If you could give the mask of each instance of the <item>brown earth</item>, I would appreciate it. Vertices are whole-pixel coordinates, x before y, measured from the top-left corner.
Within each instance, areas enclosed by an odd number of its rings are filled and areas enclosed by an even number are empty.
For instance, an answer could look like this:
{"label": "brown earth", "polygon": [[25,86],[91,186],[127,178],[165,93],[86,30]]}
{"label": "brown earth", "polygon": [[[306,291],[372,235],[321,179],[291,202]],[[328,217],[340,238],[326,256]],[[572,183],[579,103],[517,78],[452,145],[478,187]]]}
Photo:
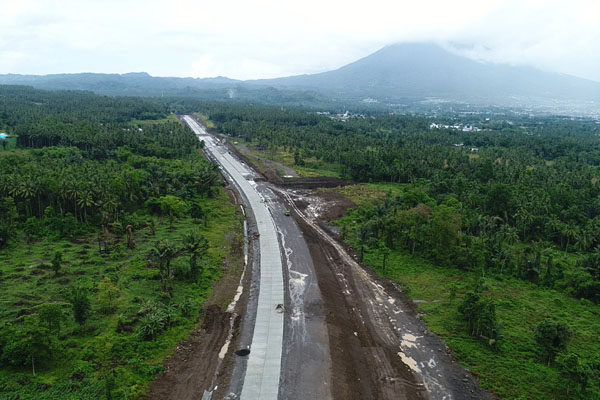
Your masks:
{"label": "brown earth", "polygon": [[320,290],[323,295],[327,309],[327,322],[332,363],[332,392],[335,399],[427,399],[426,393],[413,374],[401,361],[397,354],[397,349],[381,340],[373,331],[378,328],[367,319],[363,319],[359,309],[362,307],[352,274],[347,271],[348,267],[340,257],[337,251],[330,246],[308,225],[300,218],[296,218],[306,240],[314,262]]}
{"label": "brown earth", "polygon": [[323,221],[328,223],[343,217],[346,216],[348,209],[356,208],[356,205],[350,200],[342,194],[331,191],[318,191],[315,196],[320,199],[322,206],[318,217]]}
{"label": "brown earth", "polygon": [[[378,277],[373,271],[356,263],[357,256],[353,249],[341,243],[329,224],[331,220],[343,215],[353,204],[343,196],[336,193],[319,192],[316,197],[299,197],[300,201],[284,196],[292,208],[294,218],[300,227],[307,242],[318,278],[319,287],[325,300],[332,362],[332,393],[336,399],[425,399],[430,396],[422,381],[398,356],[398,337],[386,325],[384,307],[379,306],[378,292],[373,291],[374,285],[383,289],[403,311],[403,316],[398,315],[393,318],[402,319],[424,335],[428,348],[438,352],[438,372],[445,377],[445,388],[432,394],[434,398],[444,398],[448,394],[457,399],[494,399],[494,395],[480,388],[476,378],[453,360],[442,340],[428,331],[423,323],[419,321],[417,308],[413,301],[392,282]],[[315,222],[304,216],[311,213],[319,216]],[[335,241],[326,240],[326,236],[336,237]],[[309,205],[313,207],[309,212]]]}

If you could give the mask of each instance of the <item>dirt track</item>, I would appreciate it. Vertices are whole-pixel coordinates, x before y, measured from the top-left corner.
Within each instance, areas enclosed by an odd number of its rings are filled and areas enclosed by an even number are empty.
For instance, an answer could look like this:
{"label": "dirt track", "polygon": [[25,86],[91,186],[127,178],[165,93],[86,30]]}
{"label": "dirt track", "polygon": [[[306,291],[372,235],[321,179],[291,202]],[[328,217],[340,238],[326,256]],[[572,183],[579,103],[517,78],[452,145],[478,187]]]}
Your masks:
{"label": "dirt track", "polygon": [[391,283],[380,279],[373,273],[357,263],[351,250],[337,242],[323,226],[315,211],[321,208],[321,216],[325,219],[341,211],[334,206],[330,210],[331,201],[322,208],[317,204],[322,202],[320,198],[301,196],[295,198],[282,192],[295,211],[294,216],[308,243],[327,308],[328,324],[331,347],[333,386],[334,397],[341,399],[351,398],[360,399],[492,399],[493,396],[479,387],[474,376],[453,360],[440,339],[428,331],[422,321],[417,318],[416,308],[410,299]]}

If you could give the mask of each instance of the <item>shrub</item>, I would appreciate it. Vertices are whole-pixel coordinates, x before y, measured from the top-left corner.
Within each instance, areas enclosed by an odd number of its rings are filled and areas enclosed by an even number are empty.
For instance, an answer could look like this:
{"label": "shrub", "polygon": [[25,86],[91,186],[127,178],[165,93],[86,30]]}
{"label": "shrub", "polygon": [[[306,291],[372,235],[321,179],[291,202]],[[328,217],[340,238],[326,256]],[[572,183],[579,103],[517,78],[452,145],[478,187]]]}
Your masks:
{"label": "shrub", "polygon": [[550,364],[559,352],[566,350],[571,334],[569,327],[566,324],[549,319],[546,319],[537,326],[534,336],[535,340],[544,352],[547,363]]}
{"label": "shrub", "polygon": [[491,299],[486,298],[482,298],[478,292],[468,292],[458,309],[468,324],[471,336],[487,338],[490,344],[494,345],[499,336],[499,329],[496,314],[495,305]]}
{"label": "shrub", "polygon": [[78,288],[73,288],[70,294],[69,299],[72,306],[73,311],[75,320],[78,324],[83,325],[89,316],[91,311],[91,303],[88,296],[88,290],[79,286]]}

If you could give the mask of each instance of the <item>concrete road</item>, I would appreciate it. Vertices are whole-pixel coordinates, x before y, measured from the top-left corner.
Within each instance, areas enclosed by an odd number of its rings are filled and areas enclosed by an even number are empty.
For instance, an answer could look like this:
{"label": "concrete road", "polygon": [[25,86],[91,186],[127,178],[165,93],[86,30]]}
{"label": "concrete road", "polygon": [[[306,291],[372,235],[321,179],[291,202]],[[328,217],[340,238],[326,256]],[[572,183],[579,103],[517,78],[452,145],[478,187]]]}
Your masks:
{"label": "concrete road", "polygon": [[217,139],[210,135],[191,116],[184,116],[184,120],[205,144],[205,150],[222,168],[238,188],[240,192],[246,199],[254,216],[260,239],[260,286],[253,335],[241,395],[242,399],[278,399],[281,371],[281,361],[283,338],[284,306],[283,266],[276,227],[270,212],[252,179],[255,175],[245,166],[230,155],[225,147],[221,145]]}
{"label": "concrete road", "polygon": [[[324,303],[319,288],[311,256],[301,232],[292,217],[286,216],[284,202],[276,195],[268,182],[254,180],[259,177],[252,169],[234,157],[193,118],[185,115],[184,120],[205,144],[205,150],[220,166],[230,181],[234,182],[246,200],[260,234],[258,249],[255,242],[254,259],[259,261],[260,280],[255,281],[250,289],[247,313],[242,323],[240,344],[249,345],[251,352],[246,365],[241,357],[233,374],[231,389],[234,396],[239,395],[244,399],[264,399],[277,397],[281,399],[331,399],[331,361]],[[275,310],[277,304],[284,304],[283,310]],[[258,306],[255,300],[258,291]],[[242,385],[234,380],[243,381]],[[275,359],[279,356],[279,364]]]}

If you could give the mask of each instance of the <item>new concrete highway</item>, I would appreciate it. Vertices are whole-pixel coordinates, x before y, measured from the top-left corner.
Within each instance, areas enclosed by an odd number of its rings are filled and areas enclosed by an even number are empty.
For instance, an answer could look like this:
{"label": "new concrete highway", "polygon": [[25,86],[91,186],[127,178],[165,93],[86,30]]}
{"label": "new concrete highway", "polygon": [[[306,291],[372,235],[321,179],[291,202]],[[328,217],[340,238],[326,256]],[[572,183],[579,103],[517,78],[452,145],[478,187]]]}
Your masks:
{"label": "new concrete highway", "polygon": [[[318,210],[323,204],[314,195],[276,186],[268,182],[229,151],[228,147],[190,116],[184,116],[183,120],[204,143],[206,154],[219,165],[228,181],[236,187],[246,206],[248,223],[260,236],[252,244],[251,280],[246,286],[248,297],[244,314],[238,333],[238,349],[250,349],[249,355],[235,358],[230,380],[219,384],[228,388],[225,399],[361,399],[418,399],[441,400],[466,399],[492,399],[491,395],[480,388],[474,377],[452,359],[440,339],[429,333],[410,302],[394,285],[377,277],[363,268],[343,246],[319,225]],[[287,216],[286,208],[293,209],[292,216]]]}
{"label": "new concrete highway", "polygon": [[229,154],[226,148],[219,143],[218,139],[208,134],[202,126],[189,116],[184,116],[184,120],[201,140],[205,142],[205,149],[233,181],[250,206],[255,218],[260,242],[260,285],[254,330],[241,395],[242,399],[278,399],[281,368],[284,316],[283,312],[284,294],[282,260],[276,229],[272,216],[263,199],[252,183],[252,173],[240,162]]}

